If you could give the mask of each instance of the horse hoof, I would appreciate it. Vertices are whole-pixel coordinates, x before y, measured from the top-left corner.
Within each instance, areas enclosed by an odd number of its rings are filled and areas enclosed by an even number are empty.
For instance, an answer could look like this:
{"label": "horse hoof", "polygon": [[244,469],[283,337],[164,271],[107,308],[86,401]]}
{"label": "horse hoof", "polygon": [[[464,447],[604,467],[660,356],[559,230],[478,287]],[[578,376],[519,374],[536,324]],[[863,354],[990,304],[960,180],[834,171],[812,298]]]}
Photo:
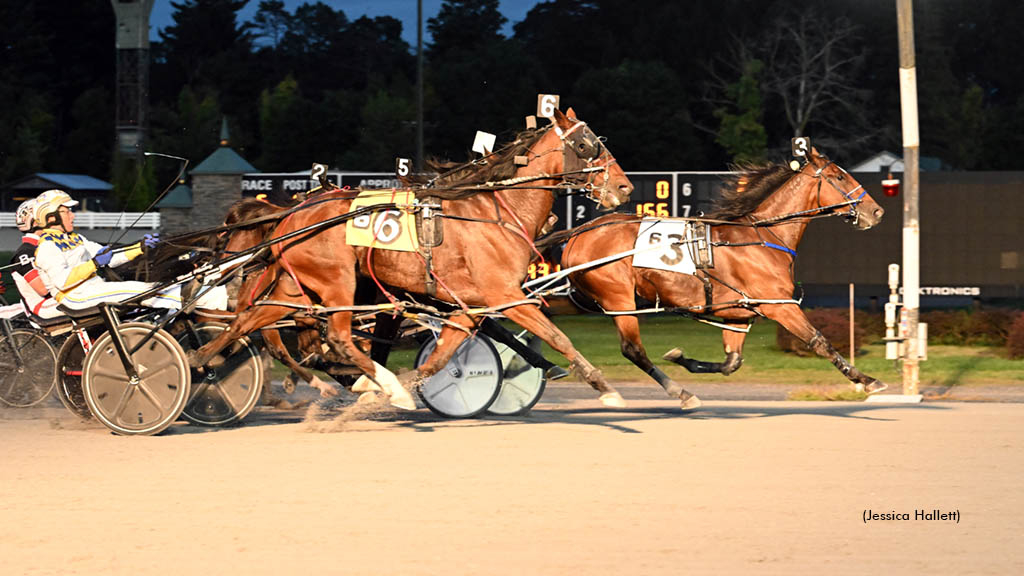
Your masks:
{"label": "horse hoof", "polygon": [[863,391],[870,395],[878,393],[884,391],[889,387],[886,384],[878,380],[873,380],[863,387]]}
{"label": "horse hoof", "polygon": [[285,394],[293,394],[296,388],[296,384],[295,379],[293,375],[287,375],[282,382],[282,386]]}
{"label": "horse hoof", "polygon": [[665,360],[675,363],[677,363],[680,359],[684,358],[684,353],[680,348],[676,347],[669,351],[664,354],[662,358]]}
{"label": "horse hoof", "polygon": [[369,392],[383,392],[382,388],[366,376],[364,375],[358,378],[351,388],[352,392],[360,393]]}
{"label": "horse hoof", "polygon": [[357,399],[356,404],[363,405],[372,404],[377,401],[377,394],[372,391],[366,391],[361,394]]}
{"label": "horse hoof", "polygon": [[564,368],[556,365],[548,369],[545,373],[545,378],[550,381],[558,380],[568,376],[570,372]]}
{"label": "horse hoof", "polygon": [[401,386],[397,386],[393,390],[389,400],[390,405],[403,410],[412,411],[417,409],[416,403],[410,394]]}
{"label": "horse hoof", "polygon": [[610,392],[601,395],[599,398],[601,402],[604,406],[615,408],[625,408],[626,404],[624,400],[618,392]]}
{"label": "horse hoof", "polygon": [[696,409],[702,406],[701,400],[695,395],[691,395],[686,399],[681,401],[681,411],[688,411]]}
{"label": "horse hoof", "polygon": [[339,395],[339,393],[335,387],[329,384],[324,382],[314,375],[313,379],[310,383],[311,386],[319,391],[322,398],[334,397]]}

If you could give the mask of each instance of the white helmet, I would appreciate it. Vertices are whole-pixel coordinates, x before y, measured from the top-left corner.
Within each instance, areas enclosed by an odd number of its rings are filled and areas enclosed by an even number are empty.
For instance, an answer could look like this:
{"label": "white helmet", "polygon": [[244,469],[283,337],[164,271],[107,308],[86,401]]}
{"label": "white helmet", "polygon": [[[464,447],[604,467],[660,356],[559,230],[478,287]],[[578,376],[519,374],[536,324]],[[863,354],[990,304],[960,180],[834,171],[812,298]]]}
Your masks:
{"label": "white helmet", "polygon": [[31,231],[34,218],[34,213],[36,205],[36,198],[30,198],[19,205],[16,211],[15,221],[17,229],[23,232]]}
{"label": "white helmet", "polygon": [[52,189],[43,192],[35,199],[35,206],[34,215],[37,225],[42,226],[47,226],[47,216],[50,214],[55,214],[61,206],[72,207],[78,205],[78,202],[72,199],[65,191],[57,189]]}

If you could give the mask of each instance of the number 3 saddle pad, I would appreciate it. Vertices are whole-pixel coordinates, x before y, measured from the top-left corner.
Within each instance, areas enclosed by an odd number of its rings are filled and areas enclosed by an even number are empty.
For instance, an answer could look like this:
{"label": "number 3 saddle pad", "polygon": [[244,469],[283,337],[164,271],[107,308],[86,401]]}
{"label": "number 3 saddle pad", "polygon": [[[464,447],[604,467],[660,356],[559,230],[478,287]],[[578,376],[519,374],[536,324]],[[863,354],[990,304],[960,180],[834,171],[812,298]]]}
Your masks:
{"label": "number 3 saddle pad", "polygon": [[697,269],[712,268],[712,262],[710,244],[710,227],[703,223],[686,220],[658,219],[645,218],[641,221],[635,245],[636,252],[633,256],[633,267],[650,268],[693,275]]}
{"label": "number 3 saddle pad", "polygon": [[[359,216],[346,222],[346,242],[350,245],[371,247],[378,249],[405,251],[417,251],[419,244],[417,239],[414,213],[406,210],[391,209],[377,211]],[[410,207],[415,204],[414,192],[406,190],[363,190],[352,202],[350,210],[354,211],[358,209],[384,204],[393,204]]]}

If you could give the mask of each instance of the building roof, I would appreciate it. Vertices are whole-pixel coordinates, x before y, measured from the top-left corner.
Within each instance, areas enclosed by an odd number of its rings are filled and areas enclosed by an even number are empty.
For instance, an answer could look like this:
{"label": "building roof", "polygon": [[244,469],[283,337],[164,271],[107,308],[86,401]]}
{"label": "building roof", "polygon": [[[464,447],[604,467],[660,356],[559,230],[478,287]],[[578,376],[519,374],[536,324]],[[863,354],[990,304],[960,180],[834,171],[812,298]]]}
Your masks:
{"label": "building roof", "polygon": [[[904,171],[904,163],[902,157],[888,151],[881,151],[853,166],[847,167],[850,172],[878,172],[885,169],[895,173]],[[938,171],[947,170],[948,166],[945,165],[940,158],[931,156],[921,156],[919,159],[919,169],[922,171]]]}
{"label": "building roof", "polygon": [[156,206],[156,208],[191,208],[193,205],[192,193],[191,188],[182,182],[168,192],[168,193]]}
{"label": "building roof", "polygon": [[109,191],[113,189],[112,184],[84,174],[51,173],[35,173],[12,183],[8,188],[15,190],[43,190],[57,188],[67,191]]}
{"label": "building roof", "polygon": [[241,174],[259,171],[232,149],[227,147],[220,147],[192,170],[189,174]]}

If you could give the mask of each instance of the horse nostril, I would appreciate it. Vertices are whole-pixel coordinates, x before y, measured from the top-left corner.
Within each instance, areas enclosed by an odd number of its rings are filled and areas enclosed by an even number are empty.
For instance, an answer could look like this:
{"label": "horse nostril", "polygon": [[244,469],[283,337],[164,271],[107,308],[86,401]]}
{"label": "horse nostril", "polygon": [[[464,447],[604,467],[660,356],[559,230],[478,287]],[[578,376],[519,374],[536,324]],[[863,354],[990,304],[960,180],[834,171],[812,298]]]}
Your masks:
{"label": "horse nostril", "polygon": [[879,220],[881,220],[884,214],[884,209],[880,207],[873,212],[873,215]]}

